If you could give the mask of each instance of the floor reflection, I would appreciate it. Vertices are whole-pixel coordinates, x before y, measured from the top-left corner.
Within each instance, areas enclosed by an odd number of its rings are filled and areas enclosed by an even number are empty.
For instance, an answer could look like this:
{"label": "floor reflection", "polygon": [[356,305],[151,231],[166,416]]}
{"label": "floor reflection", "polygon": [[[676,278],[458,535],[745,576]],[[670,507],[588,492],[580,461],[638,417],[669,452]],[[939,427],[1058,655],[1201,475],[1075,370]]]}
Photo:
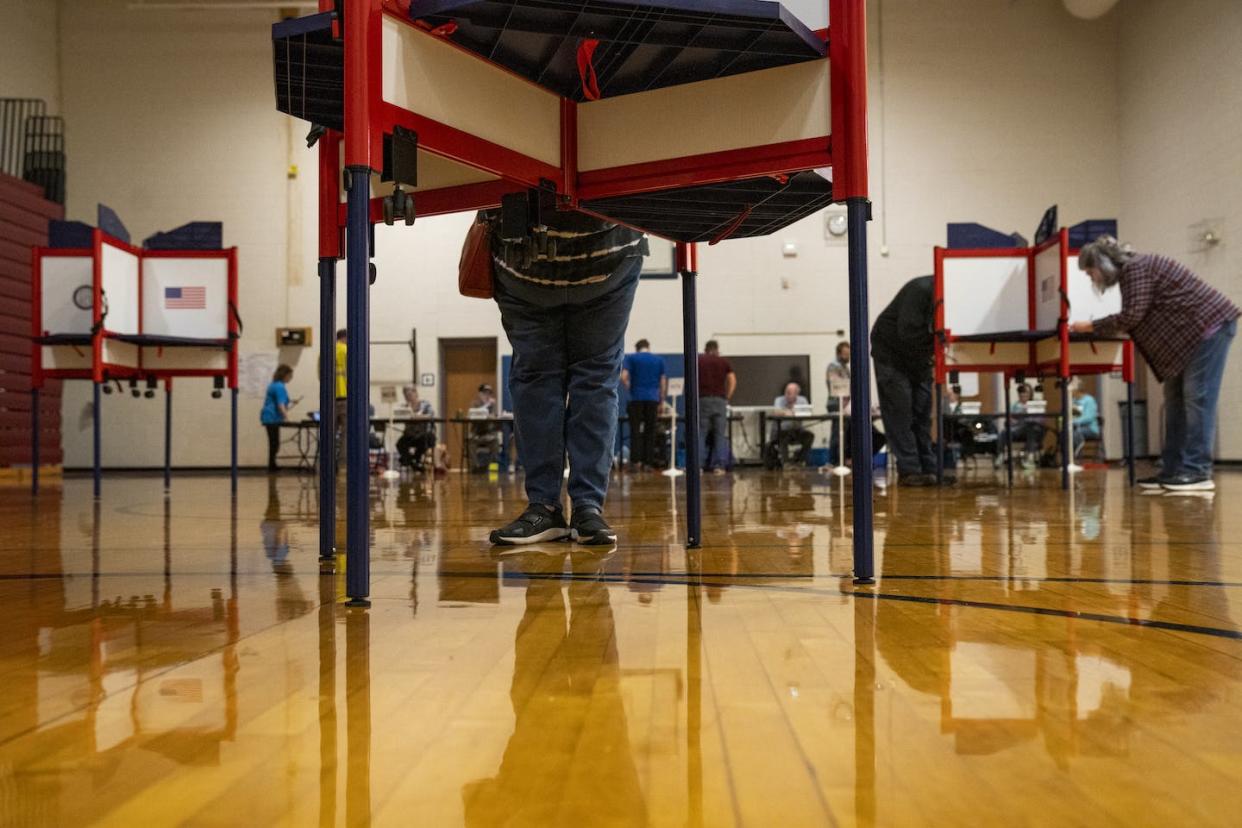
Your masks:
{"label": "floor reflection", "polygon": [[117,480],[97,502],[72,480],[35,503],[0,489],[0,616],[7,634],[0,656],[0,824],[251,822],[256,824],[683,825],[1047,821],[1230,824],[1242,771],[1234,744],[1242,718],[1234,702],[1242,686],[1242,555],[1236,542],[1242,514],[1230,508],[1242,478],[1224,474],[1217,497],[1148,497],[1127,489],[1123,473],[1080,474],[1068,493],[1037,472],[1010,491],[975,481],[947,490],[891,490],[876,496],[879,584],[857,591],[849,580],[850,480],[787,472],[705,480],[705,547],[685,550],[683,527],[668,518],[675,485],[660,476],[626,478],[613,516],[624,541],[611,555],[560,544],[498,556],[479,542],[518,490],[520,480],[407,479],[375,487],[372,610],[343,607],[344,572],[319,574],[313,489],[292,478],[244,478],[236,501],[216,479],[178,480],[170,497],[142,478]]}
{"label": "floor reflection", "polygon": [[[585,824],[644,825],[648,819],[629,741],[625,710],[621,700],[617,640],[609,593],[602,580],[603,568],[600,554],[552,547],[524,552],[505,566],[526,577],[525,608],[514,639],[514,667],[510,696],[516,723],[495,776],[472,782],[462,790],[467,825],[580,825]],[[568,563],[572,577],[566,584],[560,576]]]}

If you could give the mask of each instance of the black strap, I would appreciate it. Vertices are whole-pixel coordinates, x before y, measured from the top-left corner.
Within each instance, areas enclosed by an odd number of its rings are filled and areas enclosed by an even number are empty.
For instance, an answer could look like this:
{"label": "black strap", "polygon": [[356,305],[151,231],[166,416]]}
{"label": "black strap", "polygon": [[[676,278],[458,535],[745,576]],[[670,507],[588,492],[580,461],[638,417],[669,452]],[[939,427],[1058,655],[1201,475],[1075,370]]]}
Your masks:
{"label": "black strap", "polygon": [[229,339],[239,339],[244,330],[244,326],[238,310],[234,302],[229,301],[228,306],[232,318],[236,321],[238,331],[229,333]]}
{"label": "black strap", "polygon": [[96,336],[103,329],[106,318],[108,314],[108,305],[105,291],[101,290],[100,294],[101,300],[101,311],[99,321],[92,324],[90,332],[92,337]]}

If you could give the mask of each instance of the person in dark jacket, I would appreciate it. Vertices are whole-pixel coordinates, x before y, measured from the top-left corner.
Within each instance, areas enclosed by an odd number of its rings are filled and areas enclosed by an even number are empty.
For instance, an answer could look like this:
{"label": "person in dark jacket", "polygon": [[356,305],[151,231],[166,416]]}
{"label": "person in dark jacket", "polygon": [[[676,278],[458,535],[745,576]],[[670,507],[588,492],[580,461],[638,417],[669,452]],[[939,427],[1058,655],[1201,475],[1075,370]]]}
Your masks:
{"label": "person in dark jacket", "polygon": [[900,485],[925,486],[935,484],[935,457],[931,438],[933,333],[934,312],[933,276],[916,277],[902,287],[890,304],[881,312],[872,329],[871,340],[881,412],[889,447],[896,457]]}
{"label": "person in dark jacket", "polygon": [[[618,420],[618,390],[624,352],[623,340],[648,243],[643,233],[586,214],[567,210],[545,215],[544,235],[502,240],[500,224],[493,216],[492,249],[495,297],[513,352],[510,383],[517,447],[524,469],[528,506],[516,520],[490,534],[493,545],[516,545],[569,538],[586,545],[611,545],[617,537],[602,516]],[[566,457],[569,467],[568,490],[572,511],[567,522],[561,504]]]}
{"label": "person in dark jacket", "polygon": [[1217,407],[1228,350],[1236,334],[1240,308],[1177,261],[1159,255],[1138,253],[1107,235],[1081,248],[1078,266],[1089,275],[1098,293],[1120,285],[1122,304],[1120,312],[1098,320],[1072,323],[1071,331],[1109,337],[1129,333],[1165,390],[1165,429],[1161,471],[1157,476],[1138,481],[1145,488],[1163,488],[1175,491],[1210,491],[1215,488],[1212,473]]}

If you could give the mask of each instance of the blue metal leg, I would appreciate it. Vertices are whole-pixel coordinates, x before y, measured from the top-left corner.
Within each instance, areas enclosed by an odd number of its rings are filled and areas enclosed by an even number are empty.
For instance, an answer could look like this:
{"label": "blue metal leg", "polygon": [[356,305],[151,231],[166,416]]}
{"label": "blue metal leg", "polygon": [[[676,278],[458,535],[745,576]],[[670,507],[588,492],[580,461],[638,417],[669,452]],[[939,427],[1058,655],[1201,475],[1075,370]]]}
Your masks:
{"label": "blue metal leg", "polygon": [[93,427],[93,493],[95,498],[99,498],[101,493],[101,417],[102,385],[97,382],[93,384],[93,402],[94,406]]}
{"label": "blue metal leg", "polygon": [[702,465],[700,456],[699,397],[697,362],[697,320],[696,271],[687,271],[682,274],[683,300],[683,337],[685,409],[687,528],[687,548],[698,548],[701,544],[701,477]]}
{"label": "blue metal leg", "polygon": [[37,494],[39,489],[39,469],[41,460],[40,439],[40,396],[38,388],[32,388],[32,409],[32,494]]}
{"label": "blue metal leg", "polygon": [[847,199],[850,335],[854,366],[851,375],[851,391],[853,416],[851,420],[852,455],[854,463],[852,476],[854,564],[854,580],[856,584],[874,584],[874,552],[872,491],[873,477],[871,426],[871,370],[869,348],[869,329],[867,268],[866,226],[870,218],[870,204],[863,196]]}
{"label": "blue metal leg", "polygon": [[1125,449],[1127,461],[1129,486],[1133,487],[1136,483],[1136,467],[1134,421],[1134,382],[1127,382],[1126,444]]}
{"label": "blue metal leg", "polygon": [[1004,408],[1006,444],[1003,448],[1006,452],[1007,484],[1011,489],[1013,485],[1013,442],[1011,408],[1011,394],[1009,378],[1006,374],[1003,378],[1004,386]]}
{"label": "blue metal leg", "polygon": [[1062,414],[1062,490],[1069,490],[1069,467],[1073,453],[1072,411],[1069,387],[1069,378],[1061,380]]}
{"label": "blue metal leg", "polygon": [[169,491],[171,480],[171,456],[172,424],[172,392],[171,385],[166,385],[165,423],[164,471],[164,490]]}
{"label": "blue metal leg", "polygon": [[231,403],[231,458],[230,463],[231,485],[231,492],[236,496],[238,485],[238,411],[239,389],[235,387],[231,389],[230,399]]}
{"label": "blue metal leg", "polygon": [[938,382],[935,386],[934,402],[935,416],[937,425],[936,434],[936,479],[938,484],[943,484],[944,478],[944,453],[947,446],[947,440],[945,430],[945,418],[943,412],[943,384]]}
{"label": "blue metal leg", "polygon": [[346,171],[351,183],[348,194],[347,221],[347,400],[346,479],[347,537],[347,593],[350,606],[369,606],[369,466],[368,462],[369,392],[369,245],[370,223],[369,214],[370,170],[364,167],[351,167]]}
{"label": "blue metal leg", "polygon": [[320,382],[319,409],[320,413],[318,453],[319,487],[319,559],[322,564],[335,562],[336,500],[336,478],[335,355],[335,294],[336,260],[332,258],[320,258],[319,263],[320,293],[320,333],[319,378]]}

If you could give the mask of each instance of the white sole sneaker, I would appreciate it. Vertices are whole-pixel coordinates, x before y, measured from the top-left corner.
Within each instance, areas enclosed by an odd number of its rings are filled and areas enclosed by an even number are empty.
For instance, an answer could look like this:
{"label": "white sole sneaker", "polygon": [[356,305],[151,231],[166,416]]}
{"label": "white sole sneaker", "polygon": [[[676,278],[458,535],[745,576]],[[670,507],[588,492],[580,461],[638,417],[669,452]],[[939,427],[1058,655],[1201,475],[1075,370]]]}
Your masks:
{"label": "white sole sneaker", "polygon": [[528,537],[509,537],[497,535],[488,538],[492,544],[498,546],[522,546],[539,543],[555,541],[570,540],[570,530],[566,528],[552,528]]}
{"label": "white sole sneaker", "polygon": [[1199,481],[1181,484],[1163,484],[1162,487],[1165,491],[1172,492],[1206,492],[1215,490],[1215,483],[1211,478]]}

